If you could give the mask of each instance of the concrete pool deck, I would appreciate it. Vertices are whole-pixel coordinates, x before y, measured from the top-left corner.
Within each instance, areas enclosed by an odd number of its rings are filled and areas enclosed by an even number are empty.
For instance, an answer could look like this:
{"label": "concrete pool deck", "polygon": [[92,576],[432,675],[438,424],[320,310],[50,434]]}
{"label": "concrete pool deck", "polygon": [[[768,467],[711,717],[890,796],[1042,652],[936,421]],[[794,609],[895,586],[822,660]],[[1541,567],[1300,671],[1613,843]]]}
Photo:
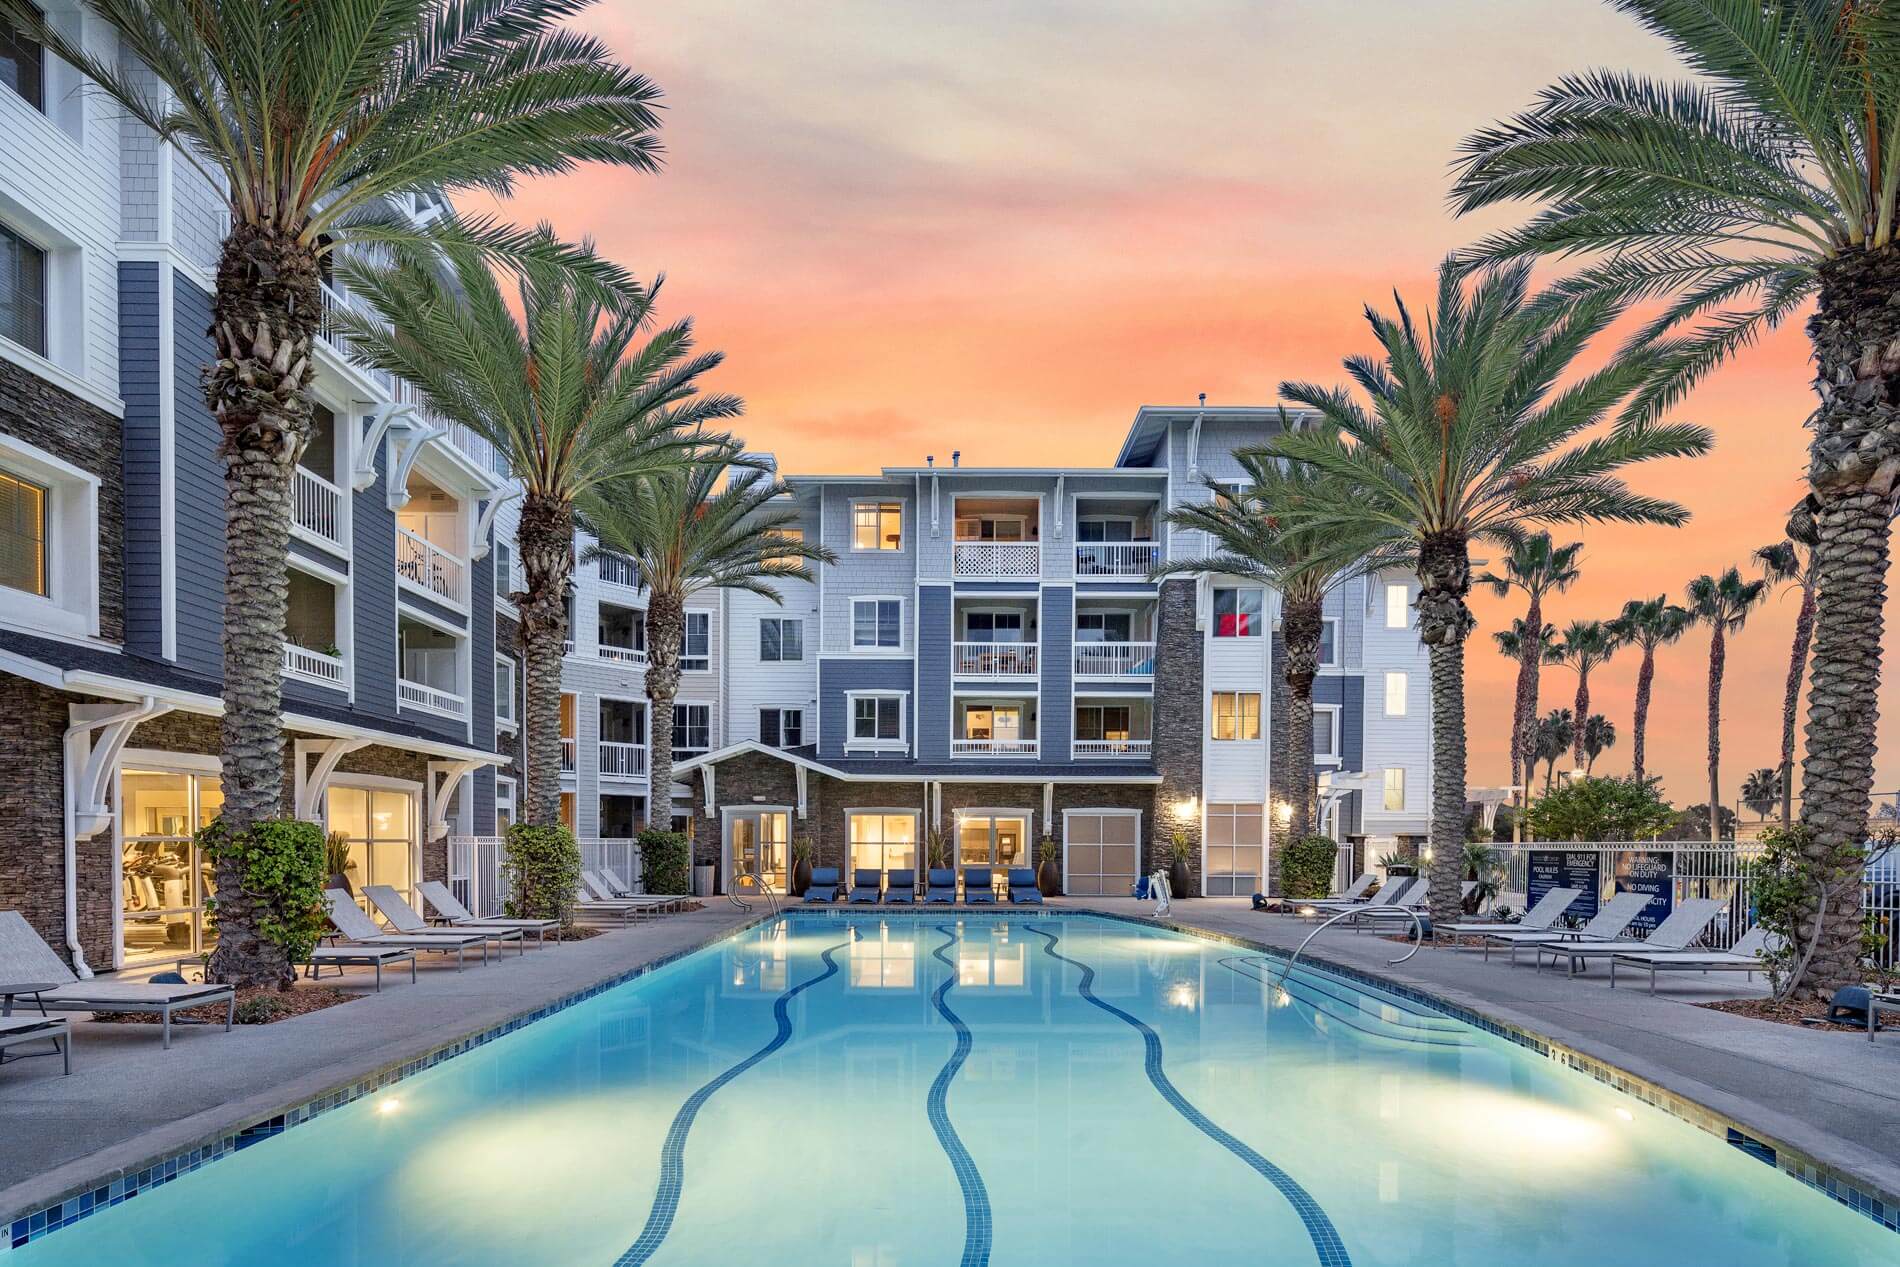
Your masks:
{"label": "concrete pool deck", "polygon": [[[1644,975],[1609,989],[1607,967],[1599,964],[1574,980],[1557,971],[1535,972],[1524,957],[1516,969],[1495,952],[1487,964],[1477,949],[1426,948],[1403,965],[1387,964],[1408,949],[1382,937],[1333,927],[1316,938],[1302,959],[1337,964],[1430,994],[1511,1027],[1526,1030],[1653,1084],[1892,1196],[1900,1194],[1900,1033],[1884,1032],[1870,1045],[1864,1033],[1810,1030],[1718,1012],[1693,1003],[1767,994],[1740,974],[1669,974],[1651,998]],[[1246,899],[1199,898],[1175,903],[1169,924],[1292,951],[1318,926],[1291,917],[1252,912]],[[1149,918],[1154,904],[1123,898],[1056,899],[1051,906]]]}
{"label": "concrete pool deck", "polygon": [[382,993],[371,993],[371,976],[360,969],[325,981],[366,992],[353,1002],[262,1026],[174,1026],[172,1050],[161,1050],[156,1025],[74,1022],[73,1075],[61,1077],[57,1058],[9,1060],[0,1069],[0,1225],[102,1181],[132,1172],[382,1071],[391,1069],[608,980],[709,943],[766,914],[761,904],[749,914],[714,898],[698,911],[652,919],[581,941],[497,956],[487,965],[456,970],[443,956],[425,956],[413,987],[406,971],[386,969]]}

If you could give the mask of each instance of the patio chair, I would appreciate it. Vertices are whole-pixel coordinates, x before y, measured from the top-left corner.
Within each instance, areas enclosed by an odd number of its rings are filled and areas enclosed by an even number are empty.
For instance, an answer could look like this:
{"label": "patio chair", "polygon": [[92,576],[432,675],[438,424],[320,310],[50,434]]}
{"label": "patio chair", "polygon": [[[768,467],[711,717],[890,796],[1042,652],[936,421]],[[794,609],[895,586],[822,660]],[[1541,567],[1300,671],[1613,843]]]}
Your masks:
{"label": "patio chair", "polygon": [[[484,924],[451,930],[434,929],[391,885],[373,884],[364,886],[365,896],[396,932],[409,935],[420,935],[444,931],[484,935],[499,944],[516,942],[519,953],[525,954],[525,930]],[[535,929],[538,946],[541,942],[540,931]]]}
{"label": "patio chair", "polygon": [[811,874],[811,878],[803,901],[808,904],[833,903],[838,899],[841,887],[841,870],[836,867],[813,867]]}
{"label": "patio chair", "polygon": [[985,866],[970,866],[963,869],[964,901],[969,904],[995,904],[992,868]]}
{"label": "patio chair", "polygon": [[875,904],[880,900],[881,874],[877,869],[858,868],[854,870],[852,887],[847,901],[852,904],[863,903]]}
{"label": "patio chair", "polygon": [[916,897],[916,871],[910,868],[893,869],[888,872],[888,886],[883,898],[884,904],[913,904]]}
{"label": "patio chair", "polygon": [[1565,939],[1608,942],[1620,939],[1628,927],[1648,904],[1651,895],[1626,892],[1614,894],[1581,929],[1568,932],[1563,930],[1527,931],[1509,930],[1482,934],[1487,944],[1495,943],[1509,948],[1511,964],[1515,965],[1518,949],[1525,947],[1536,947]]}
{"label": "patio chair", "polygon": [[304,962],[310,979],[321,979],[321,968],[334,965],[341,976],[346,966],[369,966],[374,968],[375,991],[380,993],[383,966],[407,961],[411,969],[412,985],[416,980],[416,952],[412,949],[390,946],[354,945],[318,945],[313,948]]}
{"label": "patio chair", "polygon": [[419,886],[422,897],[431,910],[451,927],[484,926],[521,929],[525,932],[535,932],[538,937],[552,931],[558,942],[561,926],[558,920],[546,919],[482,918],[474,916],[453,894],[446,884],[440,881],[424,881]]}
{"label": "patio chair", "polygon": [[1011,905],[1041,905],[1044,901],[1037,882],[1035,868],[1010,868],[1007,874],[1008,900]]}
{"label": "patio chair", "polygon": [[1308,919],[1325,919],[1348,912],[1381,908],[1395,905],[1413,890],[1423,884],[1423,879],[1416,882],[1406,876],[1387,881],[1370,899],[1358,901],[1318,901],[1298,904],[1295,912]]}
{"label": "patio chair", "polygon": [[927,886],[924,900],[925,904],[943,903],[954,904],[956,900],[956,871],[951,868],[930,868],[927,873]]}
{"label": "patio chair", "polygon": [[1367,892],[1376,881],[1376,877],[1371,873],[1361,873],[1352,883],[1338,893],[1325,898],[1304,901],[1297,899],[1283,899],[1281,910],[1289,912],[1301,905],[1313,905],[1322,903],[1331,905],[1363,903]]}
{"label": "patio chair", "polygon": [[693,900],[690,895],[676,894],[648,894],[636,893],[630,885],[626,883],[615,869],[603,866],[594,873],[608,886],[612,896],[622,898],[635,898],[662,903],[669,910],[683,910]]}
{"label": "patio chair", "polygon": [[446,954],[453,951],[456,957],[456,971],[462,970],[468,949],[480,949],[483,964],[488,962],[489,938],[484,934],[441,929],[419,934],[385,933],[342,889],[329,889],[325,891],[326,911],[329,922],[353,946],[392,947]]}
{"label": "patio chair", "polygon": [[1652,947],[1647,943],[1640,949],[1632,949],[1611,957],[1610,984],[1615,989],[1618,964],[1648,970],[1650,977],[1650,993],[1655,994],[1658,974],[1665,971],[1746,971],[1752,981],[1754,972],[1766,970],[1761,956],[1777,948],[1780,942],[1761,925],[1755,925],[1725,951],[1705,949],[1670,950]]}
{"label": "patio chair", "polygon": [[70,1023],[65,1017],[22,1016],[0,1019],[0,1059],[8,1047],[50,1039],[62,1058],[64,1075],[71,1075],[71,1036]]}
{"label": "patio chair", "polygon": [[643,896],[623,897],[615,894],[604,878],[592,871],[582,870],[576,905],[577,910],[590,914],[618,914],[624,920],[637,916],[655,915],[670,912],[678,905],[670,898]]}
{"label": "patio chair", "polygon": [[[1384,906],[1368,906],[1361,910],[1351,912],[1348,923],[1355,928],[1385,923],[1403,925],[1409,932],[1414,915],[1418,915],[1425,932],[1430,933],[1430,917],[1425,914],[1429,899],[1429,881],[1421,876],[1407,891],[1401,900]],[[1477,881],[1461,881],[1460,902],[1476,888]]]}
{"label": "patio chair", "polygon": [[[1567,975],[1572,976],[1592,959],[1613,959],[1616,954],[1636,950],[1682,950],[1697,940],[1727,904],[1720,899],[1689,899],[1677,904],[1671,914],[1644,939],[1619,938],[1601,941],[1548,941],[1536,948],[1537,964],[1540,972],[1544,955],[1549,954],[1554,965],[1560,957],[1567,961]],[[1645,907],[1653,895],[1636,893]]]}
{"label": "patio chair", "polygon": [[79,1011],[99,1013],[158,1013],[162,1019],[162,1047],[169,1049],[173,1011],[223,1002],[227,1006],[226,1031],[232,1027],[235,1008],[235,990],[229,985],[149,983],[117,978],[79,979],[17,911],[0,911],[0,995],[7,1003],[0,1017],[10,1016],[14,996],[33,998],[44,1018],[47,1011]]}
{"label": "patio chair", "polygon": [[1483,935],[1491,933],[1550,930],[1563,913],[1581,895],[1581,890],[1570,888],[1554,888],[1545,892],[1517,923],[1493,922],[1463,922],[1446,926],[1442,932],[1455,940],[1463,936],[1479,936],[1486,960],[1490,944]]}
{"label": "patio chair", "polygon": [[582,883],[595,900],[610,902],[634,902],[658,912],[672,912],[682,909],[688,899],[675,895],[657,895],[635,894],[616,878],[598,870],[582,870]]}

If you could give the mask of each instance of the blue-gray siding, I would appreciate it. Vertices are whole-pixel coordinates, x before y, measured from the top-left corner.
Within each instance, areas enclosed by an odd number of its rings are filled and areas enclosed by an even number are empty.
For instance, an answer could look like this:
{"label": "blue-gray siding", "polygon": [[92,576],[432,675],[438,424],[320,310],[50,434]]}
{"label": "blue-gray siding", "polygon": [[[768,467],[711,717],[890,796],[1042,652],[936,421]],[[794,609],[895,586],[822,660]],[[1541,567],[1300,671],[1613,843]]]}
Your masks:
{"label": "blue-gray siding", "polygon": [[392,717],[397,715],[396,687],[397,669],[394,556],[394,516],[386,505],[385,474],[380,470],[370,489],[353,494],[352,527],[354,556],[361,562],[352,579],[356,700],[360,710]]}
{"label": "blue-gray siding", "polygon": [[158,264],[154,262],[120,263],[118,283],[120,393],[125,405],[122,448],[125,511],[124,560],[125,642],[128,649],[157,659],[162,653],[161,469],[159,358],[160,337]]}
{"label": "blue-gray siding", "polygon": [[223,466],[218,454],[222,436],[200,393],[201,370],[213,360],[214,348],[208,334],[212,313],[210,296],[183,274],[174,272],[173,335],[175,569],[177,662],[181,667],[221,678],[224,599],[224,553],[225,527]]}
{"label": "blue-gray siding", "polygon": [[[912,692],[914,684],[914,663],[908,658],[872,658],[826,657],[819,660],[819,692],[822,727],[819,739],[821,759],[842,757],[847,733],[848,715],[846,692],[872,690]],[[905,714],[914,737],[917,720],[917,701],[913,698]]]}
{"label": "blue-gray siding", "polygon": [[950,588],[945,586],[932,585],[920,587],[917,638],[918,648],[916,718],[917,749],[920,760],[945,760],[950,756],[953,619]]}
{"label": "blue-gray siding", "polygon": [[1073,723],[1073,665],[1074,593],[1067,585],[1043,588],[1040,629],[1041,643],[1041,691],[1038,710],[1039,760],[1047,762],[1066,762],[1070,758]]}
{"label": "blue-gray siding", "polygon": [[1359,675],[1321,675],[1314,683],[1314,703],[1340,706],[1340,737],[1342,768],[1348,771],[1363,770],[1364,752],[1364,721],[1365,693],[1364,678]]}

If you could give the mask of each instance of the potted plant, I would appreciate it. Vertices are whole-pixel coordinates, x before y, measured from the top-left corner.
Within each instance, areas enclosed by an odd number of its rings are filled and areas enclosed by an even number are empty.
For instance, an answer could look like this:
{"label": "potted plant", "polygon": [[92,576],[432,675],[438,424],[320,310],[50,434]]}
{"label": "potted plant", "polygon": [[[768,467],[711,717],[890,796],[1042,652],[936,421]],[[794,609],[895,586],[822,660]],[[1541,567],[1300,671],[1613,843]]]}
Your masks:
{"label": "potted plant", "polygon": [[1415,860],[1397,851],[1381,854],[1376,861],[1377,867],[1385,873],[1387,879],[1416,876],[1417,872],[1417,865]]}
{"label": "potted plant", "polygon": [[328,834],[325,841],[325,869],[328,875],[327,887],[341,889],[347,892],[354,892],[347,874],[355,869],[356,864],[350,855],[348,838],[344,832],[334,831]]}
{"label": "potted plant", "polygon": [[801,897],[808,891],[811,880],[811,867],[812,845],[808,837],[799,837],[792,843],[792,871],[790,879],[790,896]]}
{"label": "potted plant", "polygon": [[939,825],[928,828],[925,835],[924,852],[926,867],[932,869],[945,869],[951,867],[949,840]]}
{"label": "potted plant", "polygon": [[1169,884],[1172,896],[1179,898],[1188,896],[1191,877],[1188,862],[1192,845],[1187,832],[1184,828],[1177,827],[1172,832],[1170,846]]}
{"label": "potted plant", "polygon": [[1039,860],[1037,879],[1039,892],[1046,897],[1060,896],[1061,892],[1061,869],[1059,863],[1058,847],[1052,836],[1045,835],[1040,842],[1038,854]]}

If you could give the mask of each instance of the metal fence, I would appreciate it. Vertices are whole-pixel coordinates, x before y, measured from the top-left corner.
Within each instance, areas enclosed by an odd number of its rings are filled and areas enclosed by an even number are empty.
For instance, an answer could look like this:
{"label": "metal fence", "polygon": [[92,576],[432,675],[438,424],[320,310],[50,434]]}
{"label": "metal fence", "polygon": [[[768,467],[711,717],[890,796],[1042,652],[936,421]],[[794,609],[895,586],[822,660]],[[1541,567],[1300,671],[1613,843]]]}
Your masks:
{"label": "metal fence", "polygon": [[[484,918],[502,916],[508,896],[506,872],[503,866],[504,845],[501,837],[453,835],[448,840],[448,880],[452,893],[473,913]],[[579,844],[583,870],[611,871],[638,893],[643,891],[640,849],[632,838],[581,840]]]}

